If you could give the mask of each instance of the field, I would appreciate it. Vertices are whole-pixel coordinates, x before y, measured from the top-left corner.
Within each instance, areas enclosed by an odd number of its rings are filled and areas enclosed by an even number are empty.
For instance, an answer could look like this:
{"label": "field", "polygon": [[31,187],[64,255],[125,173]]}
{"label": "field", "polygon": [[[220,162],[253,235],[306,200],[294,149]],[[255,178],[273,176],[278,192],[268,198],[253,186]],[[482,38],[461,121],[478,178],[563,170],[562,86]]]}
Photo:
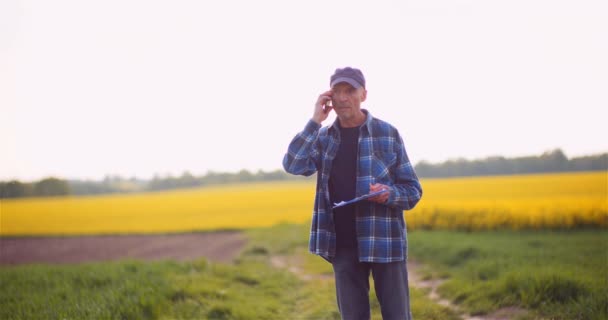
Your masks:
{"label": "field", "polygon": [[[245,231],[250,241],[234,264],[217,264],[201,258],[183,262],[169,261],[148,262],[130,259],[114,262],[101,262],[70,265],[48,265],[0,266],[0,319],[223,319],[339,319],[335,301],[331,266],[322,259],[306,253],[308,224],[250,229]],[[608,317],[606,253],[607,232],[596,231],[501,231],[497,232],[429,231],[414,231],[410,233],[410,258],[424,263],[422,273],[427,280],[444,282],[439,288],[440,293],[469,312],[480,316],[475,319],[506,319],[491,316],[497,310],[531,310],[520,314],[517,319],[599,320]],[[460,320],[459,313],[430,301],[426,289],[411,287],[412,310],[415,319],[436,320]],[[372,303],[373,320],[380,320],[378,303]],[[285,262],[284,267],[277,267],[276,260]]]}
{"label": "field", "polygon": [[[2,200],[0,207],[0,242],[28,241],[29,236],[96,235],[104,245],[112,242],[102,237],[117,234],[155,234],[190,233],[192,237],[212,235],[206,231],[241,230],[248,236],[248,244],[231,264],[213,262],[196,256],[198,251],[186,253],[187,261],[175,261],[175,256],[166,254],[162,261],[142,261],[153,250],[178,254],[186,245],[155,247],[140,256],[124,247],[127,259],[70,265],[32,264],[0,267],[0,319],[95,318],[158,319],[340,319],[336,308],[331,266],[322,259],[307,253],[308,230],[315,184],[311,182],[281,182],[232,185],[151,193],[82,197],[69,197]],[[437,292],[458,308],[442,306],[433,301],[428,288],[412,286],[412,309],[416,319],[466,319],[465,314],[477,315],[479,319],[504,319],[495,315],[506,310],[519,319],[606,319],[608,315],[608,172],[577,173],[423,180],[424,197],[416,209],[405,213],[408,224],[411,261],[420,265],[418,272],[425,281],[437,284]],[[92,238],[73,237],[81,249]],[[372,303],[373,319],[380,319],[378,303]]]}
{"label": "field", "polygon": [[[303,255],[307,245],[307,224],[294,225],[280,225],[269,228],[250,229],[245,232],[250,242],[233,264],[214,263],[202,258],[181,262],[164,260],[158,261],[146,261],[127,259],[121,261],[60,265],[33,264],[18,266],[0,266],[0,319],[235,319],[240,320],[295,319],[340,319],[335,303],[333,280],[328,274],[329,264],[322,259],[308,254]],[[412,288],[414,314],[422,319],[437,320],[458,320],[454,312],[435,304],[426,297],[423,291]],[[377,302],[373,307],[376,319],[380,319]],[[277,259],[286,261],[285,267],[276,266]],[[171,250],[180,251],[182,247],[176,246]],[[297,273],[290,271],[296,267],[300,268]]]}
{"label": "field", "polygon": [[490,230],[503,228],[512,229],[574,229],[584,227],[608,228],[608,172],[545,174],[445,179],[438,179],[423,181],[424,194],[419,206],[406,215],[410,229]]}
{"label": "field", "polygon": [[314,186],[309,183],[261,183],[257,184],[247,184],[135,194],[98,196],[45,198],[12,200],[2,200],[2,208],[1,235],[61,235],[176,232],[203,230],[242,229],[263,226],[270,226],[279,222],[293,222],[300,223],[310,219],[311,201],[314,195]]}
{"label": "field", "polygon": [[[2,200],[0,234],[4,236],[11,235],[62,235],[176,232],[227,229],[241,229],[270,226],[280,222],[302,223],[310,219],[315,188],[313,182],[283,182],[234,185],[180,190],[166,192],[120,195]],[[407,213],[408,229],[456,229],[460,230],[509,229],[571,229],[583,227],[608,228],[608,172],[589,172],[584,173],[570,173],[450,179],[431,179],[422,181],[424,192],[423,199],[415,209]]]}
{"label": "field", "polygon": [[416,231],[409,234],[411,257],[428,266],[427,278],[447,279],[439,289],[439,293],[467,309],[472,314],[484,314],[497,309],[513,306],[535,311],[540,315],[549,319],[608,319],[608,233],[601,230],[569,231],[535,230],[515,231],[482,231],[476,232],[452,231]]}

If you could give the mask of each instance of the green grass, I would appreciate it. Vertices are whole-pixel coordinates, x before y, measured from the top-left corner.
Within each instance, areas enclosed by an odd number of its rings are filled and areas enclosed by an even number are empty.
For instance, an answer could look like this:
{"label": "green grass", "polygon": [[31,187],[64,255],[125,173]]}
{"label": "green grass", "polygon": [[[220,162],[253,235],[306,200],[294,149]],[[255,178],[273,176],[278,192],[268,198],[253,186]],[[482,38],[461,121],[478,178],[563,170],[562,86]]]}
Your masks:
{"label": "green grass", "polygon": [[[218,264],[200,260],[189,262],[162,261],[158,262],[128,261],[69,265],[0,266],[0,319],[338,319],[331,265],[321,258],[307,253],[309,225],[281,225],[270,228],[247,230],[250,242],[233,265]],[[441,278],[446,280],[439,292],[475,315],[489,313],[502,307],[515,306],[533,311],[526,318],[567,319],[606,319],[608,314],[608,233],[596,230],[563,232],[537,231],[458,232],[438,231],[414,231],[409,233],[410,257],[425,264],[421,271],[425,278]],[[412,311],[416,319],[459,319],[453,312],[430,301],[422,290],[411,288]],[[301,274],[312,276],[311,280],[303,280],[291,272],[271,266],[271,257],[282,257],[299,267]],[[372,289],[370,296],[373,319],[380,319],[380,310]]]}
{"label": "green grass", "polygon": [[162,276],[168,268],[158,264],[146,264],[135,262],[91,264],[73,266],[57,266],[35,265],[0,268],[0,319],[105,319],[116,318],[131,319],[138,318],[149,319],[156,318],[167,304],[167,298],[171,292],[169,282]]}
{"label": "green grass", "polygon": [[269,268],[265,265],[250,261],[234,265],[211,264],[203,260],[189,262],[113,262],[66,266],[38,265],[0,268],[0,319],[184,319],[259,319],[288,318],[292,312],[297,293],[301,285],[298,280],[286,271]]}
{"label": "green grass", "polygon": [[502,307],[515,306],[535,311],[530,317],[539,316],[554,319],[608,319],[608,234],[604,231],[590,230],[586,231],[505,231],[486,232],[414,231],[409,233],[410,257],[428,264],[434,269],[435,276],[450,277],[440,288],[439,292],[474,314],[485,314]]}
{"label": "green grass", "polygon": [[[249,247],[245,252],[244,256],[257,255],[262,259],[268,259],[272,255],[278,255],[290,257],[296,257],[303,272],[313,276],[312,280],[304,282],[302,289],[303,295],[296,304],[295,313],[290,319],[340,319],[336,301],[335,290],[332,265],[318,256],[308,253],[308,243],[309,225],[305,224],[301,225],[286,224],[268,228],[248,230],[248,235],[252,240]],[[436,320],[452,320],[459,319],[456,313],[431,301],[424,291],[414,288],[410,288],[412,313],[415,319]],[[372,320],[378,320],[382,319],[379,305],[372,285],[371,284],[370,300],[371,304]]]}
{"label": "green grass", "polygon": [[[322,259],[306,252],[308,237],[308,225],[282,225],[271,228],[258,229],[247,231],[251,240],[241,256],[231,265],[210,263],[204,260],[185,262],[162,261],[156,262],[129,261],[64,265],[0,266],[0,319],[277,319],[339,319],[335,297],[335,290],[330,265]],[[420,319],[458,319],[453,313],[429,301],[421,291],[412,290],[413,314]],[[288,270],[271,267],[270,256],[282,256],[298,262],[304,273],[320,276],[304,281]],[[373,319],[380,319],[380,312],[374,296],[372,305]]]}

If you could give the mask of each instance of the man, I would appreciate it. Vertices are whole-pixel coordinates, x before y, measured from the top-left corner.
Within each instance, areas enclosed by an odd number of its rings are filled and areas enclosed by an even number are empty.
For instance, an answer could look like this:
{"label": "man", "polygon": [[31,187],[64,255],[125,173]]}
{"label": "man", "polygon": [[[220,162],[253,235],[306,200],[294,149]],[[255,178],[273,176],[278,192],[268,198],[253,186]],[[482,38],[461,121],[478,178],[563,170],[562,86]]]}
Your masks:
{"label": "man", "polygon": [[[372,116],[370,112],[360,107],[366,98],[365,78],[360,70],[347,67],[336,70],[330,79],[331,90],[322,93],[317,99],[313,115],[304,128],[291,142],[283,160],[284,169],[292,174],[309,176],[317,172],[317,189],[312,220],[309,250],[332,263],[334,269],[338,307],[343,319],[370,319],[369,288],[369,276],[371,271],[383,319],[411,319],[406,262],[407,258],[407,237],[403,210],[412,209],[421,198],[422,192],[418,179],[408,158],[401,136],[393,126]],[[332,209],[332,204],[382,190],[386,192],[364,200]],[[321,127],[332,109],[337,113],[337,119],[331,126]]]}

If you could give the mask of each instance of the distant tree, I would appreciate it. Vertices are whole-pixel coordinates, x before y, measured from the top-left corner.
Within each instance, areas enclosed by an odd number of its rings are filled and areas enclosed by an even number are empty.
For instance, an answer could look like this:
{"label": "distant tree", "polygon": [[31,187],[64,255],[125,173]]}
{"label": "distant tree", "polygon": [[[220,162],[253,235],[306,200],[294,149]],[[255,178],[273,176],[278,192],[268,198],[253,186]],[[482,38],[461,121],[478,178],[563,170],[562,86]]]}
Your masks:
{"label": "distant tree", "polygon": [[51,177],[40,180],[39,182],[34,183],[34,196],[53,196],[66,195],[70,194],[70,190],[67,181],[63,180],[54,177]]}
{"label": "distant tree", "polygon": [[[299,180],[315,180],[316,176],[308,177],[291,175],[280,169],[267,172],[260,170],[254,173],[244,169],[234,173],[208,171],[204,176],[194,176],[189,171],[185,171],[178,177],[174,177],[169,174],[162,176],[156,175],[150,180],[139,180],[134,177],[128,179],[115,175],[108,175],[99,181],[88,181],[76,180],[66,181],[53,177],[30,183],[25,183],[15,180],[0,183],[0,198],[11,198],[33,196],[47,196],[73,194],[77,195],[134,192],[149,190],[165,190],[177,188],[186,188],[207,185],[256,181]],[[570,159],[559,149],[547,151],[538,156],[531,156],[512,158],[507,158],[500,156],[494,156],[481,159],[469,160],[463,158],[451,159],[444,162],[435,164],[425,161],[420,161],[415,167],[416,173],[422,178],[510,174],[545,172],[608,170],[608,153],[579,157]]]}
{"label": "distant tree", "polygon": [[263,181],[275,181],[279,180],[296,179],[305,179],[308,177],[290,175],[283,170],[277,169],[277,170],[266,172],[262,170],[260,170],[255,174],[258,180]]}
{"label": "distant tree", "polygon": [[252,181],[257,180],[255,176],[252,173],[245,169],[241,170],[236,174],[236,180],[244,182]]}
{"label": "distant tree", "polygon": [[586,156],[574,158],[570,160],[570,168],[575,171],[588,170],[606,170],[608,167],[608,153],[597,156]]}
{"label": "distant tree", "polygon": [[542,162],[542,169],[549,172],[564,171],[568,170],[568,159],[565,155],[562,150],[558,149],[545,152],[541,155],[539,160]]}
{"label": "distant tree", "polygon": [[441,163],[434,164],[424,161],[419,162],[415,167],[416,173],[421,177],[445,177],[468,176],[510,174],[541,173],[548,172],[583,171],[608,170],[608,154],[602,154],[577,158],[568,159],[561,149],[555,149],[543,153],[539,156],[529,156],[513,158],[506,158],[497,156],[474,160],[467,160],[462,158],[456,159],[451,159]]}
{"label": "distant tree", "polygon": [[112,188],[111,184],[107,183],[103,181],[99,182],[100,181],[90,181],[72,180],[68,181],[70,193],[75,195],[98,194],[114,193],[120,191]]}
{"label": "distant tree", "polygon": [[11,198],[26,197],[32,195],[32,188],[31,184],[23,183],[17,180],[11,180],[13,181],[3,182],[0,183],[0,198]]}
{"label": "distant tree", "polygon": [[153,179],[148,183],[147,189],[150,190],[162,190],[171,188],[171,186],[170,182],[171,176],[166,176],[168,177],[163,178],[158,175],[154,175]]}
{"label": "distant tree", "polygon": [[180,176],[178,185],[181,187],[192,187],[200,185],[200,184],[199,180],[195,177],[188,171],[184,171],[182,175]]}

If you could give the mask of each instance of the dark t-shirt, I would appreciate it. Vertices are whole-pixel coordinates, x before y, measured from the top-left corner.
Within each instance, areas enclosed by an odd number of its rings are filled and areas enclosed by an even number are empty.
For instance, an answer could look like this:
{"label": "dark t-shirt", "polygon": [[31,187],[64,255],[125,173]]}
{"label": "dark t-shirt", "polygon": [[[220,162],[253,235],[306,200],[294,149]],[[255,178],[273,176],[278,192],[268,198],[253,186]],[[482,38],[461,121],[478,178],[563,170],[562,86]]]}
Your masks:
{"label": "dark t-shirt", "polygon": [[[355,197],[356,191],[356,178],[358,149],[359,127],[349,128],[344,128],[340,127],[340,145],[337,154],[332,163],[332,167],[329,182],[329,190],[332,203],[349,200]],[[357,248],[356,225],[356,204],[353,204],[333,209],[336,232],[336,246],[339,248]]]}

